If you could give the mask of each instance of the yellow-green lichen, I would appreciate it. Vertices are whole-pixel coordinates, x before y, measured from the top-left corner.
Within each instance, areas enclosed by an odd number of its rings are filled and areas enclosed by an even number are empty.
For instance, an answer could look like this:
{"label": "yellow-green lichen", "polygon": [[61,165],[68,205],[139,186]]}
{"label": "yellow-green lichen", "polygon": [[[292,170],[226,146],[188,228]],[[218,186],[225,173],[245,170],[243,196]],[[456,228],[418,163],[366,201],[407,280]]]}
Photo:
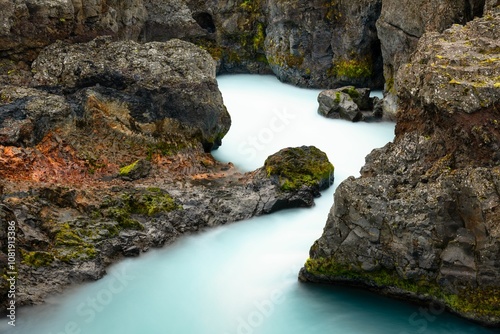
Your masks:
{"label": "yellow-green lichen", "polygon": [[334,62],[332,66],[328,71],[328,75],[332,77],[340,77],[352,79],[365,78],[371,77],[373,74],[373,67],[371,61],[368,59],[340,59]]}
{"label": "yellow-green lichen", "polygon": [[37,267],[47,266],[51,264],[54,260],[55,259],[53,255],[51,253],[43,251],[26,251],[22,249],[21,250],[22,263],[30,266]]}
{"label": "yellow-green lichen", "polygon": [[254,50],[264,50],[265,32],[265,28],[263,23],[259,22],[256,25],[255,33],[253,37],[253,46]]}
{"label": "yellow-green lichen", "polygon": [[121,176],[125,176],[129,175],[131,171],[133,171],[136,167],[139,161],[140,160],[136,160],[136,161],[129,165],[125,166],[121,168],[120,167],[119,174]]}
{"label": "yellow-green lichen", "polygon": [[337,21],[341,19],[342,17],[342,13],[339,8],[339,4],[338,0],[332,0],[325,2],[324,6],[326,10],[326,12],[325,19],[329,21]]}
{"label": "yellow-green lichen", "polygon": [[78,260],[82,260],[96,257],[97,252],[94,245],[90,242],[85,241],[83,238],[92,234],[91,232],[84,229],[72,226],[68,223],[65,223],[58,226],[54,238],[54,243],[55,249],[52,251],[56,257],[63,261]]}
{"label": "yellow-green lichen", "polygon": [[267,158],[264,165],[268,177],[276,176],[279,180],[282,191],[292,191],[300,189],[303,186],[319,186],[331,180],[334,172],[334,166],[328,160],[326,154],[315,147],[288,148],[283,150]]}
{"label": "yellow-green lichen", "polygon": [[277,54],[269,58],[269,64],[273,65],[277,65],[281,67],[298,68],[302,65],[304,61],[304,57],[291,54]]}
{"label": "yellow-green lichen", "polygon": [[137,196],[128,199],[128,204],[132,213],[140,214],[144,214],[150,216],[154,215],[161,212],[168,212],[179,209],[181,208],[169,194],[165,192],[158,188],[148,188],[144,194]]}
{"label": "yellow-green lichen", "polygon": [[370,286],[379,288],[394,287],[404,291],[410,292],[419,298],[434,300],[443,303],[451,309],[462,314],[467,314],[479,317],[489,318],[493,317],[500,318],[500,289],[497,287],[474,287],[462,286],[458,292],[454,293],[447,292],[438,284],[427,277],[421,277],[418,279],[409,279],[401,278],[395,270],[381,269],[373,271],[365,271],[347,264],[341,264],[332,259],[326,258],[309,258],[305,264],[306,271],[311,274],[326,279],[346,280],[365,284]]}

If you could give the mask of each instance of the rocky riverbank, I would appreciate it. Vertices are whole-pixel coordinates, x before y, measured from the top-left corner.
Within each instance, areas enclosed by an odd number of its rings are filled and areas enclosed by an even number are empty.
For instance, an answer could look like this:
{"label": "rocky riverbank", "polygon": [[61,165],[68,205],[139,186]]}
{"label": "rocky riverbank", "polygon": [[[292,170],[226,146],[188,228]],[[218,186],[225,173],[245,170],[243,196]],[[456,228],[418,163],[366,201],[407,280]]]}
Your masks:
{"label": "rocky riverbank", "polygon": [[[5,222],[16,221],[19,239],[19,272],[25,282],[18,292],[20,304],[40,303],[46,295],[72,283],[102,277],[108,264],[123,256],[132,256],[169,242],[182,234],[291,206],[309,206],[321,187],[329,184],[331,168],[313,148],[283,151],[263,168],[248,174],[240,174],[230,165],[218,164],[211,156],[230,127],[230,117],[225,108],[215,78],[216,73],[274,73],[280,80],[304,87],[337,88],[343,86],[381,88],[385,81],[384,117],[397,117],[396,141],[369,155],[360,179],[351,178],[339,186],[323,237],[316,242],[301,276],[302,280],[357,283],[406,298],[439,301],[456,313],[488,325],[499,325],[499,170],[499,0],[444,1],[424,0],[289,1],[107,0],[85,1],[0,0],[0,193],[1,199],[0,262],[3,267],[8,263]],[[320,114],[359,120],[364,107],[353,105],[355,98],[332,91],[320,96]],[[300,154],[324,168],[304,170],[305,179],[289,172],[289,163],[277,168],[271,162],[284,163]],[[1,300],[6,301],[4,283]]]}
{"label": "rocky riverbank", "polygon": [[339,185],[323,235],[311,248],[310,257],[299,275],[302,281],[341,283],[365,286],[388,295],[425,302],[434,301],[444,305],[452,312],[489,326],[500,327],[500,228],[500,53],[500,7],[462,26],[456,25],[442,33],[427,33],[421,38],[409,64],[401,67],[397,75],[399,106],[395,140],[383,148],[374,150],[367,158],[360,178],[351,177]]}
{"label": "rocky riverbank", "polygon": [[[251,173],[241,174],[230,164],[220,164],[209,153],[219,146],[231,123],[215,79],[216,63],[207,52],[190,43],[178,40],[141,44],[131,41],[115,42],[108,38],[101,37],[84,44],[57,42],[42,50],[32,65],[30,81],[24,86],[4,85],[0,90],[0,260],[3,275],[9,262],[7,238],[8,227],[15,223],[18,282],[16,298],[17,306],[44,302],[45,297],[61,290],[67,285],[102,278],[109,264],[125,256],[136,256],[148,249],[170,243],[181,235],[291,207],[309,207],[319,192],[333,182],[333,168],[325,154],[313,147],[289,148],[270,156],[265,166]],[[0,289],[1,304],[7,303],[7,282],[3,280]]]}

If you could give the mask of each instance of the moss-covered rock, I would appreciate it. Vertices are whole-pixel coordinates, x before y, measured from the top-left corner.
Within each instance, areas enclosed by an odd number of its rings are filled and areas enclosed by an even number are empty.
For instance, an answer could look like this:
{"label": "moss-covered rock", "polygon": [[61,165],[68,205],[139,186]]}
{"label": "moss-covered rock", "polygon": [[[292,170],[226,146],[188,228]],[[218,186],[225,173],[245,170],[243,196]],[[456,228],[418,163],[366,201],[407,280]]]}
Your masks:
{"label": "moss-covered rock", "polygon": [[499,56],[500,6],[484,17],[476,19],[463,26],[456,25],[440,34],[427,33],[422,37],[410,63],[399,70],[397,78],[399,83],[399,110],[395,141],[382,148],[374,150],[367,156],[359,178],[350,177],[337,187],[333,204],[322,237],[311,247],[310,258],[302,271],[302,277],[310,281],[351,283],[381,290],[385,294],[409,300],[423,301],[429,299],[442,303],[455,313],[489,326],[500,327],[500,264],[497,259],[500,247],[499,185],[500,165],[500,92],[495,87],[496,78],[500,76]]}
{"label": "moss-covered rock", "polygon": [[134,180],[148,176],[151,170],[151,163],[144,159],[139,159],[129,165],[120,168],[119,173],[120,177],[130,180]]}
{"label": "moss-covered rock", "polygon": [[348,264],[337,263],[333,258],[309,258],[301,271],[299,278],[306,281],[310,279],[314,281],[342,281],[354,284],[360,284],[383,292],[387,289],[393,290],[389,293],[410,294],[416,300],[420,300],[424,302],[432,301],[442,304],[452,311],[466,316],[484,320],[489,319],[498,319],[500,315],[500,289],[493,287],[478,287],[464,286],[453,292],[445,290],[441,285],[436,282],[424,277],[414,279],[402,278],[395,269],[391,270],[381,268],[371,271],[360,270]]}
{"label": "moss-covered rock", "polygon": [[283,191],[294,191],[299,189],[304,186],[309,187],[316,187],[320,189],[325,189],[333,183],[334,166],[330,163],[326,154],[320,150],[313,146],[304,146],[293,148],[286,148],[273,155],[269,156],[266,160],[264,166],[267,173],[268,177],[273,178],[277,181]]}
{"label": "moss-covered rock", "polygon": [[179,209],[181,208],[169,194],[165,192],[158,188],[147,188],[146,191],[138,196],[133,196],[128,198],[127,201],[131,213],[142,214],[150,216],[163,212],[168,212]]}
{"label": "moss-covered rock", "polygon": [[140,189],[133,191],[126,192],[119,197],[106,201],[101,207],[102,215],[105,219],[109,219],[114,220],[117,224],[114,228],[110,228],[110,233],[115,234],[123,229],[143,230],[144,226],[138,221],[139,217],[135,217],[132,215],[139,215],[154,216],[161,213],[165,213],[182,208],[167,192],[158,188],[149,188],[145,189]]}
{"label": "moss-covered rock", "polygon": [[54,238],[54,248],[52,252],[56,258],[66,262],[76,260],[81,260],[92,259],[97,255],[97,251],[91,237],[91,231],[78,227],[74,226],[68,222],[61,224],[56,227],[56,232]]}
{"label": "moss-covered rock", "polygon": [[21,248],[22,263],[31,266],[36,267],[47,266],[51,264],[54,260],[54,255],[48,252],[42,251],[33,251],[29,252],[22,249]]}

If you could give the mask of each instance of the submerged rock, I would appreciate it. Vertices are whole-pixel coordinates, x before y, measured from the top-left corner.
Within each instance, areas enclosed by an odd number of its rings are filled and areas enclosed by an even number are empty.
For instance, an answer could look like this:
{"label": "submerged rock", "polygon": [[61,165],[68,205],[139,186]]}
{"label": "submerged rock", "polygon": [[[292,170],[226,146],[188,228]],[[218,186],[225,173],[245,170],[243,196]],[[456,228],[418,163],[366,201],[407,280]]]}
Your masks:
{"label": "submerged rock", "polygon": [[481,18],[474,20],[463,26],[454,26],[442,34],[430,33],[423,36],[411,61],[398,75],[400,86],[400,103],[395,141],[367,156],[360,178],[350,178],[340,184],[322,236],[310,249],[310,258],[301,271],[300,278],[305,281],[337,283],[341,282],[369,287],[385,294],[425,302],[434,301],[445,305],[447,309],[469,319],[491,326],[500,327],[500,263],[497,258],[500,251],[500,128],[500,91],[496,77],[500,79],[499,52],[500,7]]}

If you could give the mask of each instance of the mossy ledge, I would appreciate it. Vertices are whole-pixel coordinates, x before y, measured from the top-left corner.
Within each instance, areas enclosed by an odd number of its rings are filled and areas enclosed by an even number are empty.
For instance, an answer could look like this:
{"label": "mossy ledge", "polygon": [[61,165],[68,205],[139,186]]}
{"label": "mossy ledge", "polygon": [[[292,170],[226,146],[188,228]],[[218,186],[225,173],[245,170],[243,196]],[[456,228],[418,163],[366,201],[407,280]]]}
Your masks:
{"label": "mossy ledge", "polygon": [[372,271],[365,271],[358,269],[351,265],[339,263],[331,258],[309,258],[300,272],[299,279],[304,282],[338,283],[367,288],[386,295],[425,304],[432,302],[438,303],[444,306],[450,311],[470,320],[497,327],[500,316],[500,290],[495,287],[479,287],[463,286],[460,290],[452,292],[447,290],[435,281],[425,277],[417,279],[409,279],[400,277],[396,271],[384,268]]}
{"label": "mossy ledge", "polygon": [[326,154],[314,146],[304,146],[293,148],[286,148],[281,150],[277,153],[268,157],[265,162],[264,166],[268,177],[276,179],[282,191],[296,191],[303,187],[317,187],[321,190],[330,186],[333,182],[334,166],[330,163]]}

